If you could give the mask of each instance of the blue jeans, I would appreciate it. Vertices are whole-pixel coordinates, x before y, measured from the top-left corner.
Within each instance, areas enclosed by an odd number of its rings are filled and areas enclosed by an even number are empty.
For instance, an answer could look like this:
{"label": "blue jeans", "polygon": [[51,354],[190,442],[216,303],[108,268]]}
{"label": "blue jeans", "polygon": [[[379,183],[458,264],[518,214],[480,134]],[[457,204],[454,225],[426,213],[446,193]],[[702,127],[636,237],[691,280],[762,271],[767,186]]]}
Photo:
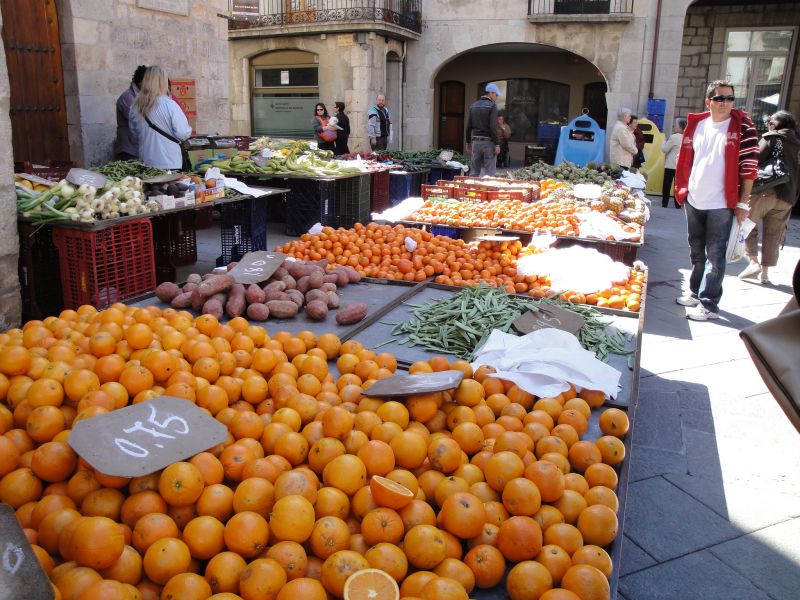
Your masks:
{"label": "blue jeans", "polygon": [[471,144],[471,162],[469,175],[477,177],[484,175],[494,176],[496,172],[496,163],[495,146],[492,140],[473,140]]}
{"label": "blue jeans", "polygon": [[[715,313],[719,312],[718,304],[723,293],[722,284],[726,267],[726,251],[734,214],[733,209],[724,209],[698,210],[687,201],[684,204],[687,221],[688,237],[692,267],[689,284],[692,295],[698,298],[704,307]],[[705,267],[707,260],[709,268]]]}

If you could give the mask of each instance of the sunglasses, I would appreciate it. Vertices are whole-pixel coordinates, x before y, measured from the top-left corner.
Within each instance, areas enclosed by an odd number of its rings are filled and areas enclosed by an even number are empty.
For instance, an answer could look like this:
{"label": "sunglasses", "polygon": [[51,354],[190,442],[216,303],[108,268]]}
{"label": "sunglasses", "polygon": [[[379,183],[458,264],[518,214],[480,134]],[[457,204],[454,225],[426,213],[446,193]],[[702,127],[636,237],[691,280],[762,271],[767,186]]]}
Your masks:
{"label": "sunglasses", "polygon": [[323,111],[326,109],[322,108],[317,108],[316,111]]}
{"label": "sunglasses", "polygon": [[735,101],[735,96],[733,95],[716,95],[709,98],[711,101],[718,102],[731,102]]}

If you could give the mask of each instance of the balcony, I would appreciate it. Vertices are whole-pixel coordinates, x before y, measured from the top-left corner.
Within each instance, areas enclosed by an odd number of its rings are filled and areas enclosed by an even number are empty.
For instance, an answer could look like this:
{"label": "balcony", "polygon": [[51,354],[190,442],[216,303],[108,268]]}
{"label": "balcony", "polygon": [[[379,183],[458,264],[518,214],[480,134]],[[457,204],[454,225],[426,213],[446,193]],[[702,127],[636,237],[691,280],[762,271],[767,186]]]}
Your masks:
{"label": "balcony", "polygon": [[421,12],[422,0],[229,0],[228,25],[230,39],[270,36],[288,36],[314,34],[372,32],[378,35],[408,41],[420,39],[422,27]]}
{"label": "balcony", "polygon": [[630,22],[633,17],[633,8],[634,0],[528,0],[528,21],[534,23],[577,23]]}

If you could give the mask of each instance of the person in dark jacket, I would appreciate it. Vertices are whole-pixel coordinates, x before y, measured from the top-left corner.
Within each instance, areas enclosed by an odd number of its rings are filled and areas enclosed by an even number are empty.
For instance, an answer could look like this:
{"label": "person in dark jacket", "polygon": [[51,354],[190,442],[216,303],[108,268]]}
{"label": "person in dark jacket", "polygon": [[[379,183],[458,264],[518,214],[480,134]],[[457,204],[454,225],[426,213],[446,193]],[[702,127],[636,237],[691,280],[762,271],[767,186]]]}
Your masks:
{"label": "person in dark jacket", "polygon": [[334,115],[338,120],[338,124],[341,129],[337,131],[337,137],[334,143],[334,155],[338,156],[351,153],[348,147],[348,142],[350,131],[349,117],[345,113],[345,103],[337,100],[334,104]]}
{"label": "person in dark jacket", "polygon": [[116,150],[115,155],[118,160],[134,160],[139,158],[139,150],[137,141],[132,137],[130,129],[129,116],[131,107],[141,87],[144,76],[147,69],[146,65],[140,65],[134,72],[131,83],[128,89],[119,96],[116,105],[117,135],[116,142]]}
{"label": "person in dark jacket", "polygon": [[393,123],[390,112],[385,106],[386,98],[383,93],[379,93],[376,97],[376,105],[371,107],[368,112],[367,120],[368,128],[368,137],[372,151],[382,150],[386,150],[392,136],[392,129]]}
{"label": "person in dark jacket", "polygon": [[496,172],[496,158],[500,153],[501,149],[497,129],[497,121],[498,109],[495,101],[501,94],[497,84],[489,83],[485,88],[485,94],[470,106],[466,132],[466,153],[471,155],[470,176],[494,176]]}
{"label": "person in dark jacket", "polygon": [[633,159],[632,167],[638,169],[644,164],[645,158],[643,151],[646,141],[644,134],[638,124],[638,117],[632,114],[629,126],[634,136],[637,152]]}
{"label": "person in dark jacket", "polygon": [[[759,165],[765,165],[770,161],[776,148],[780,147],[777,153],[782,154],[785,170],[790,179],[785,183],[765,190],[751,197],[749,218],[758,224],[745,240],[745,251],[750,263],[738,277],[742,279],[758,277],[762,284],[769,284],[768,270],[777,264],[780,246],[785,236],[789,219],[800,194],[800,137],[796,129],[796,121],[791,113],[781,110],[771,116],[768,123],[768,131],[764,133],[759,143]],[[763,237],[761,245],[761,261],[758,260],[759,223],[763,228]]]}

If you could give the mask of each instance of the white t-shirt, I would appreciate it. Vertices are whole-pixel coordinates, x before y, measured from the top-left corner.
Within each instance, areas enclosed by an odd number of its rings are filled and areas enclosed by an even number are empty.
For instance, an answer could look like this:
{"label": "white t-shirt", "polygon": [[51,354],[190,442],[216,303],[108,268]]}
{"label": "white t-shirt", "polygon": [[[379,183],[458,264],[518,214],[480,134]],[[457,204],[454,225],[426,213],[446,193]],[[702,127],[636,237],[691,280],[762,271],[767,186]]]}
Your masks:
{"label": "white t-shirt", "polygon": [[717,124],[709,117],[699,123],[693,137],[692,143],[694,152],[693,165],[688,184],[688,201],[694,207],[701,210],[727,208],[724,185],[725,167],[725,149],[730,118]]}

